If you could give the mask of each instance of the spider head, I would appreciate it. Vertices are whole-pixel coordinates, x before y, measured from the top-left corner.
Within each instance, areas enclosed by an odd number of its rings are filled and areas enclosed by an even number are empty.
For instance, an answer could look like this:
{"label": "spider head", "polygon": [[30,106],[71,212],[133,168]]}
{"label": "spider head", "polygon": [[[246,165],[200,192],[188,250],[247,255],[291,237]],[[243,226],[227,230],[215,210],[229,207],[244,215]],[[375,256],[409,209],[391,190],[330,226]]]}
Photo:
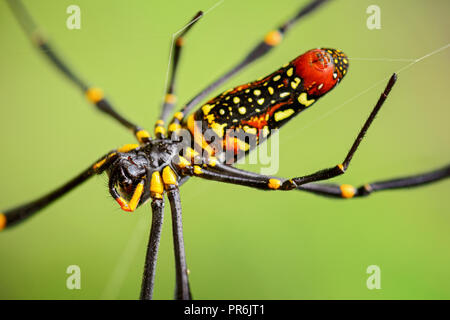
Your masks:
{"label": "spider head", "polygon": [[311,50],[298,57],[292,62],[296,68],[296,72],[303,82],[303,87],[307,92],[308,94],[318,98],[334,88],[346,74],[349,66],[347,56],[342,51],[330,48],[312,49]]}
{"label": "spider head", "polygon": [[133,150],[129,152],[120,154],[117,159],[111,166],[108,172],[109,176],[109,189],[112,196],[119,204],[124,211],[134,211],[138,204],[142,202],[147,197],[142,197],[143,192],[144,180],[149,165],[149,161],[145,153]]}
{"label": "spider head", "polygon": [[156,139],[150,141],[146,144],[130,150],[127,145],[119,149],[119,152],[116,159],[108,169],[109,181],[109,190],[112,196],[119,204],[122,209],[126,211],[134,211],[138,205],[143,203],[149,199],[150,195],[150,188],[143,189],[148,176],[151,177],[154,171],[159,171],[171,164],[173,160],[178,154],[181,146],[180,142],[174,141],[167,139]]}

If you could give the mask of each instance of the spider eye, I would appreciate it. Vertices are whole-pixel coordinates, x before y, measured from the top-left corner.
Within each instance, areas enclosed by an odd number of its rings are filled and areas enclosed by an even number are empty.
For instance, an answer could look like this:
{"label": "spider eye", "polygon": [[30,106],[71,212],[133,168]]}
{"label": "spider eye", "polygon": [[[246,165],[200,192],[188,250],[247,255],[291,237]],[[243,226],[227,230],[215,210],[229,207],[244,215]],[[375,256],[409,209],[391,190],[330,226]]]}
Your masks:
{"label": "spider eye", "polygon": [[125,166],[125,170],[127,174],[127,176],[132,177],[134,177],[139,176],[142,171],[137,165],[133,164],[132,164],[126,167]]}

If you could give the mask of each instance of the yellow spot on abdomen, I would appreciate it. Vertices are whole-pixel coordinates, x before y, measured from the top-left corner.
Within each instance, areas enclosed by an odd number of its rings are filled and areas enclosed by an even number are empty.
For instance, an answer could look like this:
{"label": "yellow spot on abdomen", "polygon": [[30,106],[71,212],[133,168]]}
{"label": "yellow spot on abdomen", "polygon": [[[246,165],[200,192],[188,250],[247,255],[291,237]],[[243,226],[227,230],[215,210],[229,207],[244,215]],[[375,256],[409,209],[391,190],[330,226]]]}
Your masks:
{"label": "yellow spot on abdomen", "polygon": [[291,77],[293,74],[293,68],[292,67],[288,69],[286,73],[287,75],[287,76]]}
{"label": "yellow spot on abdomen", "polygon": [[313,99],[308,100],[307,96],[308,95],[304,92],[299,95],[298,100],[301,104],[307,107],[311,105],[311,104],[315,102],[315,100]]}
{"label": "yellow spot on abdomen", "polygon": [[257,129],[253,127],[245,126],[244,125],[243,130],[247,133],[256,135],[257,133]]}
{"label": "yellow spot on abdomen", "polygon": [[189,130],[192,134],[194,134],[195,128],[195,121],[194,114],[191,114],[188,118],[187,122],[187,126]]}
{"label": "yellow spot on abdomen", "polygon": [[202,107],[203,114],[204,113],[206,115],[210,112],[213,107],[212,105],[206,104]]}
{"label": "yellow spot on abdomen", "polygon": [[280,111],[274,114],[274,118],[277,122],[285,119],[291,116],[294,112],[294,110],[292,109],[286,109],[288,110]]}
{"label": "yellow spot on abdomen", "polygon": [[301,81],[301,79],[297,77],[294,79],[295,80],[291,82],[291,85],[292,89],[296,89],[300,83]]}
{"label": "yellow spot on abdomen", "polygon": [[235,144],[237,145],[238,149],[244,151],[248,151],[250,147],[251,146],[247,143],[237,138],[235,138]]}
{"label": "yellow spot on abdomen", "polygon": [[224,129],[227,125],[227,123],[221,124],[215,122],[211,124],[211,128],[219,137],[223,137],[224,135]]}
{"label": "yellow spot on abdomen", "polygon": [[[206,116],[206,121],[207,119],[208,123],[212,123],[215,119],[215,115],[214,114],[210,114]],[[231,106],[229,109],[231,110]]]}

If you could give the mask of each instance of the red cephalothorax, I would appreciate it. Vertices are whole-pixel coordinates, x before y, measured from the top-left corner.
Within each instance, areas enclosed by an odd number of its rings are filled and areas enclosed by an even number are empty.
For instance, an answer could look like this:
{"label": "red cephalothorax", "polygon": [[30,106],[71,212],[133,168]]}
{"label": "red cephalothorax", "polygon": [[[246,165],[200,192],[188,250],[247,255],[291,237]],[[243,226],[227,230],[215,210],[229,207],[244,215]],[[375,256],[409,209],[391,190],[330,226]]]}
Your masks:
{"label": "red cephalothorax", "polygon": [[296,69],[296,73],[303,81],[303,89],[311,96],[319,97],[331,90],[343,77],[346,73],[348,68],[348,60],[346,56],[342,51],[333,49],[323,48],[321,49],[314,49],[309,51],[293,60],[292,62]]}

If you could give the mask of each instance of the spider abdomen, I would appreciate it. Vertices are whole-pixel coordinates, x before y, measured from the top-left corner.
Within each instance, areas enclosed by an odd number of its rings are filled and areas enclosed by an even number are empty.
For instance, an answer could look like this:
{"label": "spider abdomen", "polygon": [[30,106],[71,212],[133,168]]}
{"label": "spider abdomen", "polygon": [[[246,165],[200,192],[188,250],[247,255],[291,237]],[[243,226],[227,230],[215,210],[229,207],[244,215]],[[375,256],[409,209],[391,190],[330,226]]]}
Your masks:
{"label": "spider abdomen", "polygon": [[187,125],[192,134],[202,132],[204,143],[220,140],[224,150],[232,149],[235,154],[249,151],[271,135],[271,130],[278,129],[297,114],[309,107],[325,94],[335,87],[347,72],[348,66],[347,57],[341,51],[332,49],[313,49],[298,57],[271,74],[248,84],[241,85],[226,91],[207,102],[188,119]]}

